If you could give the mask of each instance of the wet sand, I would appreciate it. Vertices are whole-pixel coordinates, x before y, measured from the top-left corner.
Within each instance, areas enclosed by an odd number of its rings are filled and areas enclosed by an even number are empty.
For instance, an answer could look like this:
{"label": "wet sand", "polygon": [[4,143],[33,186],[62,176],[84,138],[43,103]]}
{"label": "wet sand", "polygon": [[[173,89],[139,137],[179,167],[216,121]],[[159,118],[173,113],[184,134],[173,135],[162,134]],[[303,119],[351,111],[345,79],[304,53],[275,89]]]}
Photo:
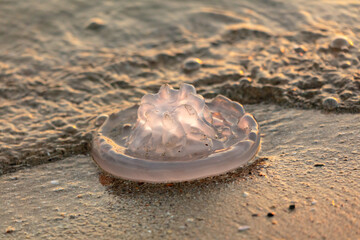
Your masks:
{"label": "wet sand", "polygon": [[[0,213],[0,238],[11,239],[87,239],[91,238],[108,239],[246,239],[357,239],[360,235],[359,217],[360,213],[360,187],[359,130],[357,115],[345,114],[341,115],[320,113],[312,110],[283,109],[273,105],[252,105],[245,108],[254,113],[262,127],[263,146],[256,161],[248,167],[217,177],[197,181],[174,184],[147,184],[113,179],[101,173],[90,157],[81,155],[0,176]],[[237,230],[243,225],[251,228],[244,231]],[[15,230],[11,233],[4,233],[10,226]],[[274,217],[269,217],[268,213],[274,213]],[[289,209],[292,204],[296,209]]]}
{"label": "wet sand", "polygon": [[[25,2],[3,0],[0,5],[0,94],[0,203],[0,238],[21,239],[27,236],[31,239],[116,237],[140,239],[146,237],[152,238],[263,239],[274,238],[359,239],[359,170],[360,54],[359,1],[229,1],[141,1],[120,3],[111,1],[51,1],[45,2],[33,0]],[[109,179],[112,184],[104,186],[99,183],[99,171],[88,155],[97,115],[115,112],[135,104],[145,93],[156,92],[161,84],[166,83],[178,87],[181,82],[194,84],[198,92],[208,98],[220,93],[240,102],[259,120],[264,137],[259,158],[268,160],[259,161],[248,169],[206,180],[169,186],[141,184]],[[202,64],[188,63],[187,58],[200,58]],[[238,232],[238,226],[250,226],[249,230]],[[288,210],[293,200],[296,209]],[[275,212],[275,217],[267,217],[268,212]]]}

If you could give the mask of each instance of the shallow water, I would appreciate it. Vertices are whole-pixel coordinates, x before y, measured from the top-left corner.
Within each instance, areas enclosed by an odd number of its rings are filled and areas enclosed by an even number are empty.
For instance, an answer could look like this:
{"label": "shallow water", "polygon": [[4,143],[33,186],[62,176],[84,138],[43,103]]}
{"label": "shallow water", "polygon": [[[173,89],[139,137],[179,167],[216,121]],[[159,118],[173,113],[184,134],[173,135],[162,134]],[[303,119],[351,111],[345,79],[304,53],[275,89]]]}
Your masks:
{"label": "shallow water", "polygon": [[[329,108],[323,101],[330,96],[338,99],[334,111],[360,113],[360,78],[359,69],[360,53],[358,47],[360,43],[360,3],[356,1],[220,1],[137,1],[129,2],[105,1],[100,4],[96,1],[41,1],[33,0],[24,2],[4,1],[0,2],[0,36],[0,170],[0,174],[25,166],[51,161],[79,153],[87,153],[94,121],[99,114],[113,112],[136,103],[143,94],[157,91],[161,84],[170,83],[176,87],[182,82],[193,83],[201,94],[209,98],[220,93],[243,103],[274,103],[289,107],[314,108],[318,109]],[[329,48],[331,41],[338,35],[344,35],[353,42],[353,47],[339,50]],[[199,57],[203,63],[199,69],[189,72],[182,70],[183,62],[189,57]]]}

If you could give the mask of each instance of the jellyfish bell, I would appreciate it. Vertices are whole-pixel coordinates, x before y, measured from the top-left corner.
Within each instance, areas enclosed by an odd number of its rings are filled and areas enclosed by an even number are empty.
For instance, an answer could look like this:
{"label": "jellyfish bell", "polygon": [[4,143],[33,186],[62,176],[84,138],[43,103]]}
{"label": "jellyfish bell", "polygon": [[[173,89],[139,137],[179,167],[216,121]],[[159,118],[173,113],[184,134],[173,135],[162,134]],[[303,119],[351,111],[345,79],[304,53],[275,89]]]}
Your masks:
{"label": "jellyfish bell", "polygon": [[220,95],[208,101],[198,94],[193,86],[188,84],[182,84],[178,91],[167,85],[163,85],[157,94],[146,94],[141,100],[140,104],[110,115],[103,123],[94,135],[92,147],[92,157],[99,167],[113,176],[135,181],[152,182],[177,182],[193,180],[221,174],[247,164],[256,154],[260,148],[260,137],[258,124],[251,114],[246,113],[242,105]]}

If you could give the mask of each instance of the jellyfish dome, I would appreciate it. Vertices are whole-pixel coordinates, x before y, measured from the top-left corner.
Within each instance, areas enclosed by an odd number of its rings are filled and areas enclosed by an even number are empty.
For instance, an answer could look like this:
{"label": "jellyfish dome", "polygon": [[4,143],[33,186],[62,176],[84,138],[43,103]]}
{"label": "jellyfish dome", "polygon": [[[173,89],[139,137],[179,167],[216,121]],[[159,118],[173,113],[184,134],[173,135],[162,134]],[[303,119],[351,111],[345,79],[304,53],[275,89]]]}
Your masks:
{"label": "jellyfish dome", "polygon": [[260,139],[258,123],[251,114],[246,113],[242,105],[221,95],[207,101],[202,96],[197,94],[195,88],[188,84],[182,84],[179,90],[175,90],[168,85],[163,85],[157,94],[148,94],[142,97],[140,104],[113,114],[107,117],[93,137],[92,154],[93,158],[100,168],[114,176],[130,180],[149,182],[174,182],[187,181],[217,175],[241,167],[250,161],[256,154],[260,148]]}

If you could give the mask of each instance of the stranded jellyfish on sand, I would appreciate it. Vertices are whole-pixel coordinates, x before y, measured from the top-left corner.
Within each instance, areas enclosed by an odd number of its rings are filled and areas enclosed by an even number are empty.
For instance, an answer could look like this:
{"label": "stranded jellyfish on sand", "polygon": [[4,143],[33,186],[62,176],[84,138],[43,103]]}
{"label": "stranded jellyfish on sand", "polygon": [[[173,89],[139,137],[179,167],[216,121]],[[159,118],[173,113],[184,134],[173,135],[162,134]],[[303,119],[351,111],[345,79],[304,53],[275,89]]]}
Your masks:
{"label": "stranded jellyfish on sand", "polygon": [[167,85],[163,85],[157,94],[147,94],[141,99],[140,106],[135,106],[110,115],[104,122],[94,137],[92,149],[92,156],[96,163],[105,171],[117,177],[131,180],[149,182],[176,182],[197,179],[220,174],[244,165],[253,158],[260,148],[260,142],[259,127],[253,116],[245,112],[242,105],[220,95],[206,102],[202,96],[196,94],[196,90],[192,85],[182,84],[179,90],[175,90]]}

